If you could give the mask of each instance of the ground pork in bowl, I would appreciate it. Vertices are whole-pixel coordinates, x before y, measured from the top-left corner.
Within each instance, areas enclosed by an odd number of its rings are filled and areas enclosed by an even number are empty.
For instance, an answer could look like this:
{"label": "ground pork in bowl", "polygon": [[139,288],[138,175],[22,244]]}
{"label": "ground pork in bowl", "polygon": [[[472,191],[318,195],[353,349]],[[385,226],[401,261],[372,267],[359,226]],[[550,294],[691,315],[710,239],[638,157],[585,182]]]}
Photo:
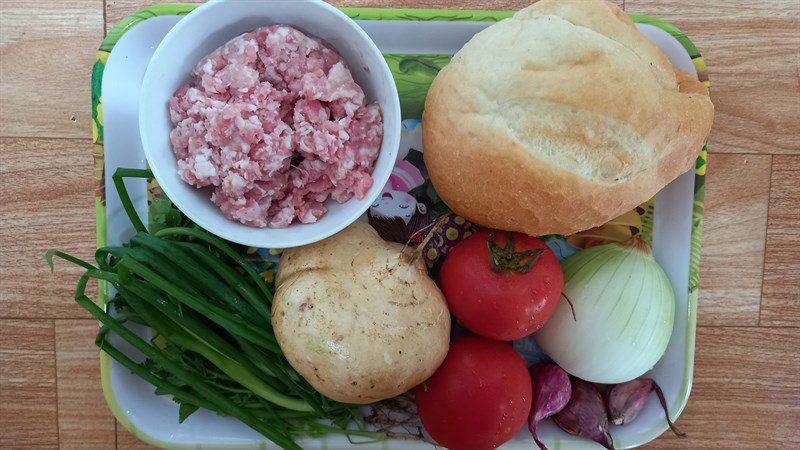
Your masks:
{"label": "ground pork in bowl", "polygon": [[250,246],[282,248],[308,244],[332,235],[360,217],[379,194],[394,165],[400,133],[400,103],[390,71],[376,46],[354,21],[326,3],[314,1],[258,2],[212,1],[191,12],[170,31],[158,47],[144,76],[139,115],[140,132],[147,161],[167,196],[198,225],[226,239]]}

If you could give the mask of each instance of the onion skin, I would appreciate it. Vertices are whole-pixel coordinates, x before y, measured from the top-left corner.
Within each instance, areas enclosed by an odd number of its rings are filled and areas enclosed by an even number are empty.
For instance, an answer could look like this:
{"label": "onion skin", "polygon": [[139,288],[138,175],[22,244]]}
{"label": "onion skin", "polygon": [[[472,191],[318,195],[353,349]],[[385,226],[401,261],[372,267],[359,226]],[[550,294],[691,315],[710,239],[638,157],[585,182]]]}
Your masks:
{"label": "onion skin", "polygon": [[602,396],[594,384],[577,378],[571,378],[572,392],[571,398],[564,409],[554,415],[554,421],[561,429],[570,434],[591,439],[606,448],[613,450],[613,440],[608,430],[609,423],[606,408]]}
{"label": "onion skin", "polygon": [[636,379],[621,384],[615,385],[609,392],[607,398],[607,405],[609,418],[611,422],[617,425],[624,425],[633,421],[638,415],[644,407],[648,399],[653,383],[651,379]]}
{"label": "onion skin", "polygon": [[540,421],[563,410],[571,398],[572,389],[568,374],[561,368],[554,364],[536,364],[529,368],[532,380],[532,406],[528,421],[528,427],[534,440],[541,450],[547,450],[546,446],[537,438],[536,426]]}
{"label": "onion skin", "polygon": [[676,428],[670,419],[664,395],[657,383],[651,379],[638,379],[613,386],[609,391],[606,400],[608,416],[612,423],[619,425],[624,425],[633,421],[645,406],[651,391],[655,391],[665,413],[667,423],[672,431],[679,437],[684,437],[687,435]]}
{"label": "onion skin", "polygon": [[577,319],[573,319],[573,312],[565,302],[560,302],[550,319],[534,336],[541,347],[556,363],[573,376],[595,383],[612,384],[624,383],[642,375],[653,367],[665,351],[672,333],[675,311],[675,298],[669,278],[653,257],[647,244],[637,236],[627,242],[602,245],[583,250],[561,262],[564,273],[564,294],[571,299]]}

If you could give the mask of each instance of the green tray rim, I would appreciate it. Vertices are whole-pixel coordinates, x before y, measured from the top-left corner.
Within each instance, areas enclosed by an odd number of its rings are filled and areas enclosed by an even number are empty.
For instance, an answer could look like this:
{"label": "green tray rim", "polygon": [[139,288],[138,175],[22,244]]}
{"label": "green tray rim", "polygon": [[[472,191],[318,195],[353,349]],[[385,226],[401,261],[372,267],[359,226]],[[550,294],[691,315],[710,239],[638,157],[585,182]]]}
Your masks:
{"label": "green tray rim", "polygon": [[[107,238],[104,192],[105,179],[102,106],[102,75],[108,56],[121,37],[128,31],[140,23],[151,18],[166,15],[186,15],[200,5],[192,3],[164,3],[143,8],[123,18],[107,33],[99,48],[93,67],[91,81],[94,173],[95,183],[96,246],[106,246]],[[694,362],[700,258],[703,223],[705,189],[704,185],[707,166],[707,144],[696,161],[690,259],[690,265],[685,357],[682,383],[677,400],[669,409],[672,420],[676,420],[685,407],[691,390]],[[361,20],[477,21],[498,21],[512,16],[514,11],[377,8],[339,8],[350,17]],[[110,409],[118,421],[132,434],[142,441],[159,447],[173,449],[193,449],[212,448],[198,444],[182,444],[161,440],[142,431],[133,424],[117,401],[110,380],[110,357],[100,350],[101,380],[104,396]],[[696,46],[682,31],[670,23],[661,19],[641,14],[628,14],[634,22],[648,24],[659,28],[671,35],[683,46],[690,56],[697,71],[699,80],[710,87],[706,65]],[[640,445],[653,440],[669,428],[665,421],[662,426],[651,429],[644,433]],[[98,304],[104,307],[108,300],[108,287],[102,281],[98,287]],[[252,448],[251,444],[215,444],[213,448],[226,449]],[[555,450],[572,447],[571,442],[556,439],[553,446]],[[616,448],[628,448],[632,445],[615,440]],[[262,441],[258,448],[267,448],[272,444]]]}

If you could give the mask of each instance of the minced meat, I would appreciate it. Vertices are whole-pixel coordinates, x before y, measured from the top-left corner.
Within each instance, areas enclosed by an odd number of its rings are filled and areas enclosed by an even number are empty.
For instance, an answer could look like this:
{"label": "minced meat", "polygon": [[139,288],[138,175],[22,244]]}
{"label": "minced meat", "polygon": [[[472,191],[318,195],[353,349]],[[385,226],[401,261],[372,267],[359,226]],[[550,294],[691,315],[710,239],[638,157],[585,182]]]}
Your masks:
{"label": "minced meat", "polygon": [[183,181],[199,188],[213,186],[212,200],[228,218],[253,227],[285,228],[296,220],[302,223],[314,223],[326,213],[325,202],[329,197],[342,204],[353,197],[363,199],[373,183],[371,173],[381,145],[383,130],[380,106],[376,103],[366,105],[364,95],[341,56],[322,41],[286,25],[271,25],[236,37],[200,60],[192,73],[192,81],[178,89],[169,101],[169,114],[174,127],[169,136]]}

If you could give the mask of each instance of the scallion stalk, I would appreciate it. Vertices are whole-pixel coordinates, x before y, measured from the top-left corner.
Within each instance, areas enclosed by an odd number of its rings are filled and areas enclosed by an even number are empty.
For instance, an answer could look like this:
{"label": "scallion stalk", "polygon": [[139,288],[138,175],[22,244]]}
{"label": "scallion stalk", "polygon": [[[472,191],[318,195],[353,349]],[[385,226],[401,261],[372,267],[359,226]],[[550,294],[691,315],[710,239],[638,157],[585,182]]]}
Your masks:
{"label": "scallion stalk", "polygon": [[[150,178],[149,170],[119,169],[112,175],[124,209],[138,233],[124,246],[99,248],[94,255],[96,266],[66,253],[51,249],[45,255],[52,272],[54,258],[58,257],[87,270],[77,282],[75,301],[103,324],[95,341],[99,348],[132,372],[154,386],[158,395],[170,395],[180,404],[178,420],[182,421],[199,407],[237,418],[283,448],[300,449],[292,438],[303,435],[317,436],[334,433],[379,440],[386,438],[384,433],[364,430],[363,417],[355,406],[335,402],[320,394],[292,368],[281,352],[270,323],[271,292],[252,266],[227,243],[190,223],[185,227],[164,228],[150,235],[136,212],[124,182],[127,177]],[[115,318],[84,295],[89,279],[101,280],[115,287],[119,294],[109,303],[123,313],[123,319]],[[107,340],[111,331],[147,357],[143,363],[137,363]],[[150,327],[154,336],[148,343],[123,325],[127,319]],[[318,423],[325,418],[330,424]],[[359,429],[349,429],[352,423]],[[181,217],[177,211],[172,218]]]}

